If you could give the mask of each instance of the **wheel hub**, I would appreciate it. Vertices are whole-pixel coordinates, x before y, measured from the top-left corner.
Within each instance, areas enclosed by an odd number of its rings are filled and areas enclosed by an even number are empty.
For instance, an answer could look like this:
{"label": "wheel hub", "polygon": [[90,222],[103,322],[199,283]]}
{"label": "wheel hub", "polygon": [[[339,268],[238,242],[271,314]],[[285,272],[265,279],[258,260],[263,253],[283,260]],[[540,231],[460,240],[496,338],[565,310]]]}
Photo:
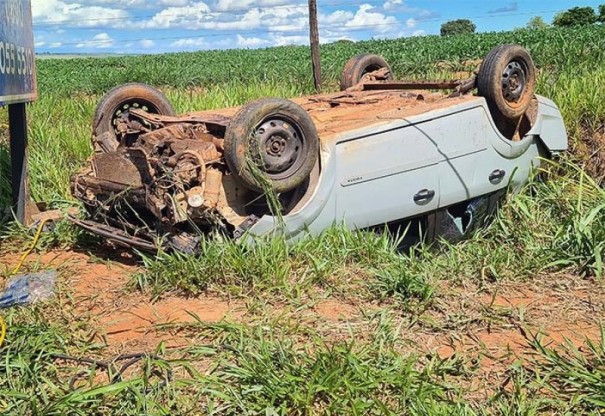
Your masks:
{"label": "wheel hub", "polygon": [[302,151],[303,143],[300,132],[291,124],[284,120],[276,119],[270,119],[265,122],[257,129],[256,133],[258,141],[265,172],[272,174],[282,174],[286,172],[299,162],[299,157]]}
{"label": "wheel hub", "polygon": [[502,85],[503,95],[506,100],[510,102],[517,102],[521,97],[525,88],[526,80],[526,74],[522,66],[519,62],[513,61],[508,64],[502,76]]}
{"label": "wheel hub", "polygon": [[130,109],[140,109],[146,112],[157,113],[159,112],[155,107],[143,102],[133,101],[124,102],[124,103],[116,109],[113,115],[112,120],[112,124],[114,128],[116,134],[122,133],[119,130],[119,124],[123,121],[127,121]]}

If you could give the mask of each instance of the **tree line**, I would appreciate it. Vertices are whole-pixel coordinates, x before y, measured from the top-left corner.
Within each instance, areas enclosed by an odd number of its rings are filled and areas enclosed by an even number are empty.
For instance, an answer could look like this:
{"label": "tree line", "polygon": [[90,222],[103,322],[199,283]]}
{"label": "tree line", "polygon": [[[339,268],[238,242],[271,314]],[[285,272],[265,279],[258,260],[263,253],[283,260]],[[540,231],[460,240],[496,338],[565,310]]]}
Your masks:
{"label": "tree line", "polygon": [[[553,19],[552,25],[556,27],[565,27],[591,25],[598,23],[605,24],[605,4],[601,4],[597,10],[589,6],[583,7],[575,7],[559,13]],[[476,29],[475,23],[468,19],[458,19],[444,23],[441,27],[441,35],[444,36],[464,34],[475,33]],[[533,18],[527,23],[526,27],[530,29],[541,29],[549,26],[542,17],[538,16]]]}

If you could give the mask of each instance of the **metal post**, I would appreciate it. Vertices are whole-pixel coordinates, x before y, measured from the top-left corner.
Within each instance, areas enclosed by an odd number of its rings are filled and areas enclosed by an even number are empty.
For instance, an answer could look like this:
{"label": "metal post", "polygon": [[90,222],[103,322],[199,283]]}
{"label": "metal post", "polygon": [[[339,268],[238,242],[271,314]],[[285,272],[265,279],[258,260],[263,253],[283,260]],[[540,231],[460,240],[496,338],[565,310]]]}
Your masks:
{"label": "metal post", "polygon": [[319,33],[317,15],[317,4],[316,0],[309,0],[309,11],[310,33],[310,38],[312,59],[314,82],[315,88],[319,93],[322,87],[321,64],[320,56]]}
{"label": "metal post", "polygon": [[27,158],[26,160],[28,142],[27,133],[26,108],[26,104],[22,103],[14,104],[8,106],[9,116],[10,147],[11,161],[12,166],[11,170],[12,174],[12,193],[13,203],[18,221],[25,224],[27,220],[26,216],[27,206],[29,199],[29,195],[27,181]]}

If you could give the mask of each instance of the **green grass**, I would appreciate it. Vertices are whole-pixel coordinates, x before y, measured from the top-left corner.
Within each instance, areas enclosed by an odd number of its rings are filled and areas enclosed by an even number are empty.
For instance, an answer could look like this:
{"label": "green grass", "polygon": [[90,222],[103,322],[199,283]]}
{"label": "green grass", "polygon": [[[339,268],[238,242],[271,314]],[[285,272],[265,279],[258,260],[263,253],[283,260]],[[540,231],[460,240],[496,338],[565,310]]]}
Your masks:
{"label": "green grass", "polygon": [[203,241],[200,255],[163,254],[153,257],[144,257],[145,271],[135,277],[138,286],[143,289],[151,287],[157,295],[169,291],[180,290],[188,294],[195,294],[205,290],[228,291],[239,296],[284,296],[291,299],[311,291],[313,287],[329,288],[337,293],[354,293],[372,299],[398,299],[406,307],[411,301],[414,308],[431,300],[435,285],[442,280],[469,279],[473,281],[506,279],[513,280],[527,278],[541,273],[570,270],[582,276],[602,278],[605,272],[603,260],[605,249],[605,191],[587,175],[573,165],[550,164],[543,169],[571,172],[566,176],[549,173],[550,180],[545,182],[536,177],[520,194],[510,195],[491,227],[478,232],[473,239],[454,245],[444,244],[438,249],[419,245],[406,252],[398,250],[399,238],[390,234],[348,230],[343,227],[335,227],[316,237],[309,237],[290,246],[280,238],[259,239],[250,247],[244,243]]}
{"label": "green grass", "polygon": [[227,241],[223,242],[202,241],[201,254],[195,256],[163,253],[153,257],[144,257],[145,271],[134,277],[138,287],[144,289],[151,287],[157,295],[177,290],[193,296],[209,289],[241,296],[263,297],[270,296],[276,299],[297,299],[308,296],[317,288],[338,293],[356,292],[358,296],[374,299],[398,298],[404,306],[423,304],[430,301],[433,291],[426,274],[421,272],[412,258],[400,255],[397,250],[397,242],[388,234],[374,234],[367,232],[353,232],[341,227],[335,227],[316,237],[309,237],[291,246],[279,238],[258,239],[252,247],[240,242]]}
{"label": "green grass", "polygon": [[[209,326],[200,323],[188,329],[204,333],[212,342],[175,352],[178,359],[148,359],[126,380],[112,384],[106,382],[90,385],[96,371],[102,381],[101,370],[56,359],[54,354],[70,352],[65,346],[69,336],[57,326],[29,326],[11,325],[10,342],[3,348],[5,358],[0,366],[0,409],[3,414],[69,415],[108,414],[137,415],[202,414],[401,414],[436,414],[445,414],[463,406],[456,403],[456,389],[443,380],[451,373],[455,373],[457,362],[423,361],[396,353],[391,346],[357,345],[352,341],[329,345],[317,338],[300,347],[274,329],[228,325]],[[176,375],[163,386],[161,377],[152,373],[157,370],[170,370]],[[200,372],[195,366],[211,360],[215,363],[211,372]],[[69,388],[70,380],[82,371],[75,389]],[[92,350],[84,348],[79,353],[95,354]]]}
{"label": "green grass", "polygon": [[537,358],[532,362],[531,369],[543,386],[550,391],[553,397],[564,403],[565,411],[570,414],[601,414],[605,408],[605,334],[602,328],[600,341],[588,341],[586,346],[580,350],[573,342],[567,340],[562,348],[550,348],[541,337],[535,337],[531,344],[537,353]]}
{"label": "green grass", "polygon": [[[117,414],[430,414],[456,415],[511,414],[597,414],[603,412],[603,342],[593,342],[588,349],[559,349],[533,341],[536,360],[508,367],[509,388],[494,391],[488,400],[467,399],[467,388],[477,369],[467,356],[447,359],[401,352],[412,328],[387,320],[374,323],[371,330],[348,328],[333,339],[314,326],[261,315],[269,305],[283,303],[301,310],[328,296],[380,307],[416,322],[424,313],[441,307],[439,296],[442,284],[482,287],[496,281],[518,282],[559,271],[576,274],[579,279],[601,279],[605,271],[605,195],[597,169],[600,145],[592,138],[605,134],[605,27],[521,31],[443,38],[433,37],[327,45],[321,48],[327,91],[336,89],[340,68],[355,53],[372,52],[384,55],[400,78],[453,76],[451,72],[468,70],[492,47],[501,43],[520,43],[529,48],[540,68],[538,92],[555,100],[563,112],[573,147],[572,155],[557,165],[548,165],[549,182],[534,181],[517,195],[510,195],[493,224],[470,240],[454,246],[427,247],[421,244],[407,252],[399,252],[397,237],[379,233],[348,231],[339,227],[289,246],[279,239],[262,239],[249,247],[233,242],[204,242],[198,257],[163,253],[141,259],[145,268],[131,280],[147,296],[159,297],[172,292],[189,295],[218,293],[245,301],[256,322],[208,324],[201,322],[174,327],[193,341],[191,347],[173,350],[159,344],[156,352],[168,361],[147,358],[124,381],[113,385],[95,369],[55,359],[53,353],[107,357],[106,345],[90,342],[95,324],[72,316],[73,300],[62,298],[50,304],[7,311],[9,330],[6,342],[0,349],[0,412],[10,415]],[[57,207],[73,206],[68,187],[69,177],[83,165],[90,154],[90,118],[102,93],[123,82],[142,81],[162,87],[179,112],[239,105],[266,96],[292,97],[313,91],[307,47],[288,47],[253,51],[222,51],[156,56],[38,61],[41,100],[30,106],[30,160],[32,195]],[[0,207],[8,205],[8,154],[5,110],[0,113]],[[31,239],[32,232],[11,224],[0,230],[0,252],[22,249]],[[86,245],[84,237],[65,224],[43,237],[40,247]],[[164,386],[159,381],[167,366],[172,367],[175,377]],[[68,380],[82,370],[85,376],[71,392]]]}
{"label": "green grass", "polygon": [[[502,388],[491,386],[495,392],[487,402],[465,400],[469,383],[476,375],[474,365],[461,357],[441,359],[434,355],[421,356],[401,353],[398,348],[403,335],[383,318],[373,322],[371,331],[357,332],[353,328],[346,339],[328,340],[318,334],[317,329],[284,319],[266,320],[254,325],[224,323],[210,324],[200,321],[179,325],[178,330],[192,341],[189,347],[168,350],[163,344],[112,384],[101,368],[57,358],[58,353],[78,357],[98,357],[104,348],[87,340],[90,323],[82,321],[76,325],[55,314],[58,304],[48,304],[32,309],[12,310],[8,315],[9,331],[6,343],[0,351],[0,412],[7,415],[139,415],[206,414],[351,415],[482,415],[599,414],[605,407],[603,388],[605,345],[604,340],[590,342],[587,349],[580,350],[570,343],[560,349],[548,345],[539,337],[528,340],[535,358],[511,367]],[[42,323],[45,318],[53,323]]]}
{"label": "green grass", "polygon": [[[80,92],[100,94],[118,84],[134,81],[143,81],[160,86],[172,86],[181,89],[192,86],[239,85],[294,85],[299,92],[311,92],[313,87],[308,47],[280,47],[257,50],[238,50],[167,54],[160,56],[121,57],[117,58],[64,60],[43,60],[38,62],[40,88],[43,95],[48,92],[70,95]],[[398,76],[426,76],[436,73],[435,64],[440,62],[442,67],[458,71],[469,67],[461,61],[482,59],[492,47],[505,43],[519,43],[529,48],[537,63],[543,67],[560,68],[574,66],[585,61],[598,62],[605,56],[603,34],[605,28],[597,26],[571,29],[521,30],[510,32],[485,33],[444,38],[433,36],[322,45],[322,64],[327,86],[334,89],[344,63],[355,54],[371,52],[383,55],[392,66]]]}

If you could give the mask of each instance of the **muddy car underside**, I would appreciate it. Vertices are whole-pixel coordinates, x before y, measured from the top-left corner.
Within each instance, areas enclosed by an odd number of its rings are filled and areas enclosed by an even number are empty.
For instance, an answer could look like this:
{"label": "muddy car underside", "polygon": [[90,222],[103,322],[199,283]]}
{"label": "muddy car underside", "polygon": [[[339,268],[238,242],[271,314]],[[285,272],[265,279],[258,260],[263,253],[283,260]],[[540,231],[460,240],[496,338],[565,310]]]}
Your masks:
{"label": "muddy car underside", "polygon": [[[261,217],[272,213],[272,208],[265,193],[255,191],[243,186],[226,164],[224,156],[224,139],[227,128],[237,109],[226,109],[219,113],[207,112],[177,117],[150,113],[141,108],[129,108],[114,119],[115,132],[104,132],[93,137],[95,152],[90,167],[72,178],[72,194],[83,202],[92,221],[78,221],[78,224],[117,243],[147,249],[153,249],[163,237],[169,245],[185,250],[195,247],[201,234],[219,233],[235,238],[239,237]],[[312,97],[297,100],[319,126],[320,140],[331,141],[339,133],[371,123],[378,123],[385,109],[398,109],[398,116],[407,116],[421,113],[475,98],[471,96],[453,98],[425,91],[415,92],[388,91],[372,92],[353,91]],[[278,194],[280,214],[285,215],[297,206],[308,194],[310,183],[319,173],[318,165],[309,179],[292,190]]]}
{"label": "muddy car underside", "polygon": [[89,170],[74,177],[72,181],[72,193],[84,203],[88,212],[96,223],[84,222],[84,226],[96,229],[114,241],[143,248],[152,248],[161,237],[168,236],[171,244],[186,250],[195,246],[200,235],[219,231],[234,237],[253,224],[258,215],[262,215],[268,210],[264,198],[250,195],[251,191],[239,185],[226,167],[223,156],[223,138],[228,120],[221,117],[211,118],[185,117],[179,118],[155,115],[141,110],[131,109],[115,123],[121,137],[119,142],[114,135],[107,133],[95,138],[96,152]]}
{"label": "muddy car underside", "polygon": [[[89,167],[72,178],[72,192],[85,206],[89,220],[72,219],[76,224],[117,244],[149,250],[162,246],[192,253],[204,235],[221,235],[237,239],[264,217],[288,215],[302,209],[313,197],[323,170],[321,153],[350,132],[375,126],[377,131],[393,122],[476,102],[490,104],[489,111],[501,134],[511,141],[521,140],[536,122],[537,102],[533,95],[534,73],[532,59],[516,46],[490,52],[492,68],[482,69],[486,76],[463,81],[437,83],[394,82],[387,63],[374,55],[363,55],[353,58],[345,68],[341,85],[344,91],[290,100],[272,99],[260,100],[243,107],[196,113],[177,117],[166,98],[156,90],[141,84],[126,85],[112,90],[100,103],[95,115],[93,137],[95,153]],[[475,87],[487,92],[488,99],[470,94]],[[434,93],[423,88],[455,90],[452,94]],[[435,192],[427,191],[423,198],[433,199]],[[502,54],[513,56],[515,64],[507,64],[511,58]]]}

